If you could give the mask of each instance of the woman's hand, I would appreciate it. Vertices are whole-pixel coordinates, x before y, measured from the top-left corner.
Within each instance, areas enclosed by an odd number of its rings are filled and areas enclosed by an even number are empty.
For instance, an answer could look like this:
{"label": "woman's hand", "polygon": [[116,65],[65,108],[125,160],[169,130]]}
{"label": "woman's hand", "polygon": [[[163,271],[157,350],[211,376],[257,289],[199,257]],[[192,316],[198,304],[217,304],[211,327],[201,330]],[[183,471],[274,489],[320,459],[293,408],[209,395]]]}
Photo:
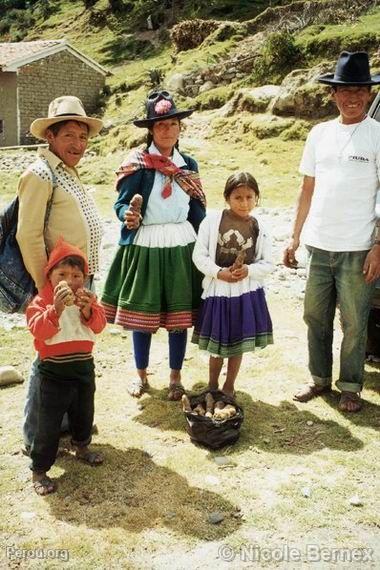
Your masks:
{"label": "woman's hand", "polygon": [[132,211],[127,209],[124,215],[124,224],[129,230],[136,229],[139,227],[141,219],[142,219],[141,215],[137,212]]}
{"label": "woman's hand", "polygon": [[76,292],[76,303],[85,319],[88,320],[91,315],[91,307],[93,303],[94,303],[96,299],[96,295],[88,289],[79,288]]}

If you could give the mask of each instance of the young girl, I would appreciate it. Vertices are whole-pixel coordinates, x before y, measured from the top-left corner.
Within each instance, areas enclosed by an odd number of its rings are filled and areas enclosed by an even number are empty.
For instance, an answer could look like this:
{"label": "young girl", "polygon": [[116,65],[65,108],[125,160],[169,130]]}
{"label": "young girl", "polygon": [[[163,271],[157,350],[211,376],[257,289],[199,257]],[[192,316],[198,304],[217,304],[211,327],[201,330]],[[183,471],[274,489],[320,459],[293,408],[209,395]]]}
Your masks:
{"label": "young girl", "polygon": [[272,333],[272,324],[266,302],[263,285],[264,279],[273,269],[270,238],[263,226],[250,213],[258,203],[260,192],[256,181],[249,173],[242,172],[229,176],[225,186],[224,197],[229,207],[221,212],[210,212],[201,224],[193,254],[194,265],[205,275],[203,282],[203,301],[193,335],[192,342],[198,344],[199,348],[210,353],[209,370],[209,389],[217,389],[224,357],[228,358],[227,376],[222,389],[227,395],[234,396],[234,384],[241,364],[243,352],[254,351],[256,346],[263,347],[273,342]]}

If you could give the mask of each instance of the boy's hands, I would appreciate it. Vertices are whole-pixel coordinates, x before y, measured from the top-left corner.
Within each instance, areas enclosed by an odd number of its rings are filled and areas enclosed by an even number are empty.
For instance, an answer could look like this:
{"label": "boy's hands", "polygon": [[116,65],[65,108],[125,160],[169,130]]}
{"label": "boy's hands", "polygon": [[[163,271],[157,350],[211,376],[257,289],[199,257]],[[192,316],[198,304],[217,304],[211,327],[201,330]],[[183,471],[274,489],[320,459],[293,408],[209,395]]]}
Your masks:
{"label": "boy's hands", "polygon": [[[79,308],[86,320],[90,319],[91,313],[91,307],[96,299],[96,295],[88,289],[78,288],[75,294],[75,303]],[[64,289],[60,283],[54,288],[54,305],[56,312],[59,318],[61,316],[64,310],[67,305],[67,300],[68,296],[73,295],[72,290],[68,287]]]}
{"label": "boy's hands", "polygon": [[88,289],[81,288],[76,291],[76,305],[79,307],[82,314],[87,321],[91,315],[91,307],[93,303],[94,303],[96,299],[96,295]]}
{"label": "boy's hands", "polygon": [[67,290],[63,288],[59,284],[55,287],[54,292],[54,307],[59,318],[66,306],[65,301],[65,299],[68,295],[69,294]]}

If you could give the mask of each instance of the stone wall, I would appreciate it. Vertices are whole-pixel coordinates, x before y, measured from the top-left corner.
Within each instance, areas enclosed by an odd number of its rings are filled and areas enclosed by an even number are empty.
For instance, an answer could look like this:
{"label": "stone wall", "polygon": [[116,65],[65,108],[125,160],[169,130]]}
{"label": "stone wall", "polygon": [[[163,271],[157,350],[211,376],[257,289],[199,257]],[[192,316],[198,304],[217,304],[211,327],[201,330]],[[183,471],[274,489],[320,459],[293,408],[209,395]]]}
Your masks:
{"label": "stone wall", "polygon": [[14,146],[18,144],[17,121],[17,78],[16,73],[6,72],[0,72],[0,146]]}
{"label": "stone wall", "polygon": [[175,74],[168,78],[167,83],[167,87],[188,96],[194,97],[203,92],[222,85],[226,85],[250,75],[253,71],[255,63],[258,53],[258,49],[264,40],[264,34],[258,33],[250,44],[249,48],[236,54],[230,58],[186,74]]}
{"label": "stone wall", "polygon": [[39,60],[20,68],[18,74],[19,109],[20,121],[20,144],[27,144],[34,143],[35,139],[29,134],[29,126],[34,119],[47,116],[48,105],[52,99],[64,95],[75,95],[81,99],[88,114],[93,113],[96,109],[100,92],[104,85],[105,79],[103,75],[69,52],[65,50],[58,53]]}

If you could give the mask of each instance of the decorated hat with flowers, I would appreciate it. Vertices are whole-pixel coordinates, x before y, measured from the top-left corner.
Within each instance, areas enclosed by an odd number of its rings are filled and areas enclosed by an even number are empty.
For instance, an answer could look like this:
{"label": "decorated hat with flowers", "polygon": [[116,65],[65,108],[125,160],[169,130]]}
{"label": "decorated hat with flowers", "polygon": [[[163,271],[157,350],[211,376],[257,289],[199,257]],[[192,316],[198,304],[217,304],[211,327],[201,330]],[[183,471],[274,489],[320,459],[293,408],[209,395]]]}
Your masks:
{"label": "decorated hat with flowers", "polygon": [[168,91],[163,90],[161,91],[155,91],[149,94],[146,101],[146,109],[147,115],[146,119],[142,119],[133,121],[134,125],[138,127],[148,128],[153,125],[154,122],[173,118],[182,119],[192,114],[194,110],[179,111],[176,107],[172,97]]}

